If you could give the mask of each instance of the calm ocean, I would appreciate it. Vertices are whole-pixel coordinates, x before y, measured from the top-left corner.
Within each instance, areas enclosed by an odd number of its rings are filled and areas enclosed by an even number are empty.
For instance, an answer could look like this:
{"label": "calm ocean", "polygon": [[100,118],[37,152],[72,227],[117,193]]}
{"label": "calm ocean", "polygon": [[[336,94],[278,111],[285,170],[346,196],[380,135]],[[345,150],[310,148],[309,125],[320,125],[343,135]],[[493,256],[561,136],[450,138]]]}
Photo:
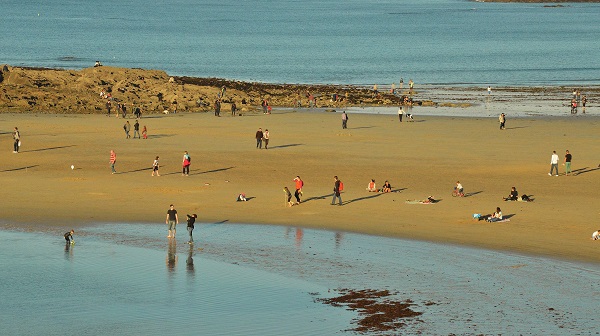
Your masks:
{"label": "calm ocean", "polygon": [[571,85],[600,84],[600,26],[596,23],[600,15],[600,4],[569,4],[558,8],[535,4],[480,3],[463,0],[318,0],[257,0],[253,1],[213,0],[174,0],[166,2],[133,0],[80,1],[3,0],[0,28],[4,33],[0,41],[0,64],[70,68],[76,69],[91,66],[97,60],[112,66],[163,69],[170,74],[282,83],[312,83],[389,84],[411,78],[418,84],[475,85]]}

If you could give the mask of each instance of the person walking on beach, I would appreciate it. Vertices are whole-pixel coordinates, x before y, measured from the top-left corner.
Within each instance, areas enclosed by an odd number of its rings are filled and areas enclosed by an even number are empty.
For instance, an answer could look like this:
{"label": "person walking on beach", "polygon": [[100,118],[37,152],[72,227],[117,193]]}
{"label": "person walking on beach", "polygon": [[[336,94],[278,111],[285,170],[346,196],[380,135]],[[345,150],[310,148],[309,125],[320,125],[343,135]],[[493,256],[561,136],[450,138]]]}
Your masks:
{"label": "person walking on beach", "polygon": [[171,204],[169,210],[167,211],[166,222],[167,226],[168,224],[168,238],[175,238],[176,230],[176,226],[178,223],[178,216],[173,204]]}
{"label": "person walking on beach", "polygon": [[401,76],[399,83],[399,88],[400,90],[404,88],[403,87],[404,82],[402,77]]}
{"label": "person walking on beach", "polygon": [[145,139],[147,139],[147,129],[145,125],[143,127],[142,133],[142,137]]}
{"label": "person walking on beach", "polygon": [[582,113],[585,113],[586,107],[587,99],[586,95],[583,95],[582,98],[582,102],[581,100],[582,106]]}
{"label": "person walking on beach", "polygon": [[338,178],[338,176],[334,176],[334,183],[333,196],[332,200],[331,205],[335,205],[336,197],[339,201],[339,206],[342,206],[342,202],[341,193],[340,193],[343,189],[343,185],[341,181]]}
{"label": "person walking on beach", "polygon": [[116,158],[116,154],[113,149],[112,151],[111,149],[110,154],[110,161],[109,159],[110,166],[112,171],[111,174],[115,174],[116,172],[115,168]]}
{"label": "person walking on beach", "polygon": [[267,129],[265,129],[265,132],[263,134],[263,138],[265,146],[265,149],[268,149],[269,140],[270,136],[269,130]]}
{"label": "person walking on beach", "polygon": [[262,128],[259,128],[255,135],[256,141],[256,148],[258,149],[262,149],[262,145],[263,133]]}
{"label": "person walking on beach", "polygon": [[106,101],[107,114],[106,116],[110,117],[111,111],[111,101],[109,100]]}
{"label": "person walking on beach", "polygon": [[487,91],[489,96],[490,94],[491,96],[491,90],[492,92],[491,86],[488,86]]}
{"label": "person walking on beach", "polygon": [[552,172],[555,171],[555,175],[553,176],[558,176],[558,167],[559,157],[556,152],[557,151],[553,151],[553,153],[551,157],[551,168],[549,173],[547,174],[550,176],[552,176]]}
{"label": "person walking on beach", "polygon": [[217,99],[214,104],[215,114],[215,116],[220,117],[220,115],[221,103],[219,99]]}
{"label": "person walking on beach", "polygon": [[20,133],[17,127],[14,127],[13,136],[14,143],[13,146],[13,153],[18,153],[20,148],[21,143],[20,138]]}
{"label": "person walking on beach", "polygon": [[191,163],[191,158],[187,151],[185,151],[183,156],[182,165],[183,169],[182,170],[182,176],[189,176],[190,167]]}
{"label": "person walking on beach", "polygon": [[133,136],[134,140],[136,138],[136,134],[137,134],[137,138],[140,139],[141,139],[141,137],[139,131],[139,126],[140,128],[139,122],[137,119],[134,125],[134,138]]}
{"label": "person walking on beach", "polygon": [[291,200],[292,195],[288,188],[289,187],[284,187],[283,190],[285,194],[286,203],[288,207],[289,207],[293,206],[293,202]]}
{"label": "person walking on beach", "polygon": [[152,175],[150,176],[154,176],[155,172],[157,176],[160,176],[159,171],[159,156],[156,156],[156,157],[153,163],[152,168]]}
{"label": "person walking on beach", "polygon": [[500,130],[504,130],[505,129],[506,115],[503,113],[501,113],[499,117],[500,126]]}
{"label": "person walking on beach", "polygon": [[402,121],[404,113],[403,107],[401,106],[400,105],[398,112],[399,122],[403,122]]}
{"label": "person walking on beach", "polygon": [[187,230],[189,235],[189,239],[188,244],[192,244],[194,243],[193,236],[194,224],[197,217],[196,213],[191,215],[187,214]]}
{"label": "person walking on beach", "polygon": [[123,127],[126,135],[126,139],[129,139],[130,137],[130,133],[129,135],[131,126],[129,122],[130,121],[126,121],[126,122]]}
{"label": "person walking on beach", "polygon": [[232,104],[231,102],[231,115],[233,116],[237,115],[236,114],[237,107],[234,101]]}
{"label": "person walking on beach", "polygon": [[300,176],[296,176],[293,181],[295,182],[295,191],[294,195],[296,199],[296,204],[300,204],[301,202],[300,196],[302,195],[303,182]]}
{"label": "person walking on beach", "polygon": [[123,103],[121,107],[121,110],[123,119],[126,119],[127,111],[126,103]]}
{"label": "person walking on beach", "polygon": [[568,177],[571,171],[571,164],[572,156],[569,151],[570,150],[566,150],[565,158],[564,159],[565,171],[565,175]]}
{"label": "person walking on beach", "polygon": [[413,93],[414,83],[412,79],[410,79],[409,82],[409,93],[411,94]]}
{"label": "person walking on beach", "polygon": [[68,232],[64,234],[64,238],[65,238],[67,244],[75,244],[74,238],[73,237],[74,231],[73,229]]}
{"label": "person walking on beach", "polygon": [[343,129],[347,129],[347,126],[348,116],[345,111],[343,111],[342,116],[342,127]]}

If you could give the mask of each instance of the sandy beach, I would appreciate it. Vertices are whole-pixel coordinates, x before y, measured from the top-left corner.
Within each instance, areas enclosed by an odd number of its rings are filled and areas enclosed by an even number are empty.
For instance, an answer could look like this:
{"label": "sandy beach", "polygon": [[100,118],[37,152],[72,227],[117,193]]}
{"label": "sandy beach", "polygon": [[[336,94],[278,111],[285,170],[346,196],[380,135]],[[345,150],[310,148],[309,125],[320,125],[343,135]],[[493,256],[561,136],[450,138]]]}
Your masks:
{"label": "sandy beach", "polygon": [[[598,243],[590,240],[591,232],[598,229],[598,160],[596,148],[598,119],[593,116],[508,119],[506,130],[499,131],[497,118],[420,117],[413,123],[399,123],[395,115],[350,114],[347,130],[342,130],[340,113],[275,111],[270,115],[256,114],[216,117],[209,113],[182,113],[174,115],[152,115],[142,118],[140,124],[148,128],[149,139],[125,139],[122,119],[97,115],[2,114],[1,144],[4,149],[0,180],[5,189],[3,220],[13,226],[56,226],[59,232],[91,223],[113,222],[128,223],[163,223],[169,203],[174,203],[182,223],[186,213],[197,213],[200,222],[259,223],[324,228],[528,253],[563,259],[599,262]],[[564,166],[559,165],[561,176],[548,176],[551,152],[555,149],[562,159],[567,148],[573,155],[573,176],[564,176]],[[285,206],[283,187],[294,188],[293,178],[299,174],[305,182],[303,204],[289,208]],[[499,206],[504,215],[510,215],[509,223],[488,223],[472,220],[472,213],[492,213]],[[343,206],[330,206],[334,174],[344,182]],[[255,148],[254,134],[259,127],[270,130],[271,140],[269,150]],[[536,199],[530,203],[502,201],[512,186]],[[395,192],[386,194],[365,192],[365,188],[372,177],[379,187],[388,179]],[[21,153],[13,154],[11,133],[14,126],[19,127],[22,139]],[[182,155],[187,149],[192,157],[191,176],[181,176]],[[456,179],[461,181],[469,197],[455,199],[450,195]],[[425,199],[429,194],[442,201],[433,205],[405,204],[406,200]],[[111,175],[108,161],[111,148],[117,153],[117,174]],[[158,154],[161,164],[160,177],[151,177],[151,163]],[[239,192],[250,198],[248,202],[235,202]],[[186,234],[181,223],[179,235]]]}

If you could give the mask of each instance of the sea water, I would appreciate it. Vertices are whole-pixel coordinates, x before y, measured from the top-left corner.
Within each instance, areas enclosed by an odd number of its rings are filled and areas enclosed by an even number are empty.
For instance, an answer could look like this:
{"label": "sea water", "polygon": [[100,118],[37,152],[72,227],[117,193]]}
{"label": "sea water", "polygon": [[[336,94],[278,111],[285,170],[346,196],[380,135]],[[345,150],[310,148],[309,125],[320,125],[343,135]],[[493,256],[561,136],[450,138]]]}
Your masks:
{"label": "sea water", "polygon": [[92,66],[97,59],[106,65],[166,70],[169,74],[280,83],[385,84],[413,79],[417,84],[470,85],[576,85],[600,84],[600,26],[596,23],[600,14],[600,3],[569,3],[557,8],[541,4],[485,3],[462,0],[327,0],[262,0],[248,1],[226,0],[179,0],[164,2],[133,0],[78,1],[4,0],[2,6],[0,62],[15,65],[70,68],[77,69]]}
{"label": "sea water", "polygon": [[413,300],[412,310],[424,313],[417,318],[405,320],[407,327],[386,334],[459,335],[475,334],[588,335],[597,333],[600,267],[596,264],[586,264],[439,244],[292,227],[198,223],[195,232],[195,245],[187,245],[187,232],[179,229],[176,240],[166,239],[166,225],[142,224],[102,224],[80,228],[75,231],[76,246],[65,245],[61,230],[49,227],[26,232],[5,226],[0,232],[0,254],[3,258],[0,276],[0,323],[4,335],[166,335],[320,335],[353,334],[357,313],[344,308],[327,306],[315,299],[335,296],[340,288],[388,290],[399,300]]}

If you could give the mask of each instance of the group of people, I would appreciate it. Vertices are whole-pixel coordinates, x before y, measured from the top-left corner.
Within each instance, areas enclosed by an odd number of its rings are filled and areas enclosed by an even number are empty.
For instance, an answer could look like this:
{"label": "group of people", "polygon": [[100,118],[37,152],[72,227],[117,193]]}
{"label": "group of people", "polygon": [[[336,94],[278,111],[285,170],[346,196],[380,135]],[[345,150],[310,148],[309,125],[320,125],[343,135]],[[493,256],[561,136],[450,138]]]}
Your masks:
{"label": "group of people", "polygon": [[270,136],[269,130],[267,129],[263,132],[262,128],[259,128],[256,133],[255,135],[256,143],[256,148],[258,149],[262,149],[262,146],[264,142],[265,148],[266,149],[268,149],[269,140]]}
{"label": "group of people", "polygon": [[576,114],[578,110],[578,105],[579,107],[581,103],[582,109],[582,113],[585,113],[586,109],[585,111],[587,101],[587,97],[585,95],[581,96],[580,90],[574,90],[572,94],[572,98],[570,104],[571,110],[571,114]]}
{"label": "group of people", "polygon": [[[184,151],[182,162],[182,176],[189,176],[191,161],[191,157],[187,151]],[[111,173],[115,175],[116,171],[115,167],[117,160],[117,156],[115,151],[111,149],[110,153],[109,164],[111,169]],[[159,171],[160,166],[159,161],[159,156],[156,156],[152,164],[152,171],[151,176],[160,176]]]}
{"label": "group of people", "polygon": [[[554,176],[559,176],[558,165],[559,161],[559,157],[555,150],[552,154],[551,157],[551,166],[550,171],[547,175],[551,176],[554,174]],[[569,150],[568,151],[567,149],[564,157],[564,161],[563,165],[565,166],[565,176],[569,176],[571,172],[571,168],[572,154],[570,154]]]}
{"label": "group of people", "polygon": [[390,183],[386,180],[384,183],[383,187],[380,189],[377,188],[376,184],[375,179],[371,179],[371,180],[368,184],[366,190],[370,192],[378,192],[387,193],[392,192],[392,187]]}
{"label": "group of people", "polygon": [[[141,135],[140,137],[140,126],[139,121],[137,118],[133,126],[134,128],[134,133],[133,138],[136,138],[141,139],[142,137],[147,140],[147,128],[144,124]],[[128,120],[126,122],[123,127],[125,134],[127,139],[131,138],[130,134],[131,126]]]}
{"label": "group of people", "polygon": [[[172,203],[167,211],[166,220],[165,222],[168,226],[168,234],[167,238],[175,239],[176,231],[176,227],[179,222],[178,219],[178,214]],[[187,214],[187,228],[189,239],[188,244],[194,244],[193,235],[193,231],[195,227],[194,225],[197,218],[197,214]]]}
{"label": "group of people", "polygon": [[285,194],[286,200],[286,204],[290,207],[294,205],[299,205],[301,202],[301,198],[299,198],[303,195],[302,190],[304,183],[300,176],[296,176],[293,180],[295,184],[295,189],[294,196],[296,200],[296,203],[292,202],[292,195],[290,191],[287,186],[283,189]]}

